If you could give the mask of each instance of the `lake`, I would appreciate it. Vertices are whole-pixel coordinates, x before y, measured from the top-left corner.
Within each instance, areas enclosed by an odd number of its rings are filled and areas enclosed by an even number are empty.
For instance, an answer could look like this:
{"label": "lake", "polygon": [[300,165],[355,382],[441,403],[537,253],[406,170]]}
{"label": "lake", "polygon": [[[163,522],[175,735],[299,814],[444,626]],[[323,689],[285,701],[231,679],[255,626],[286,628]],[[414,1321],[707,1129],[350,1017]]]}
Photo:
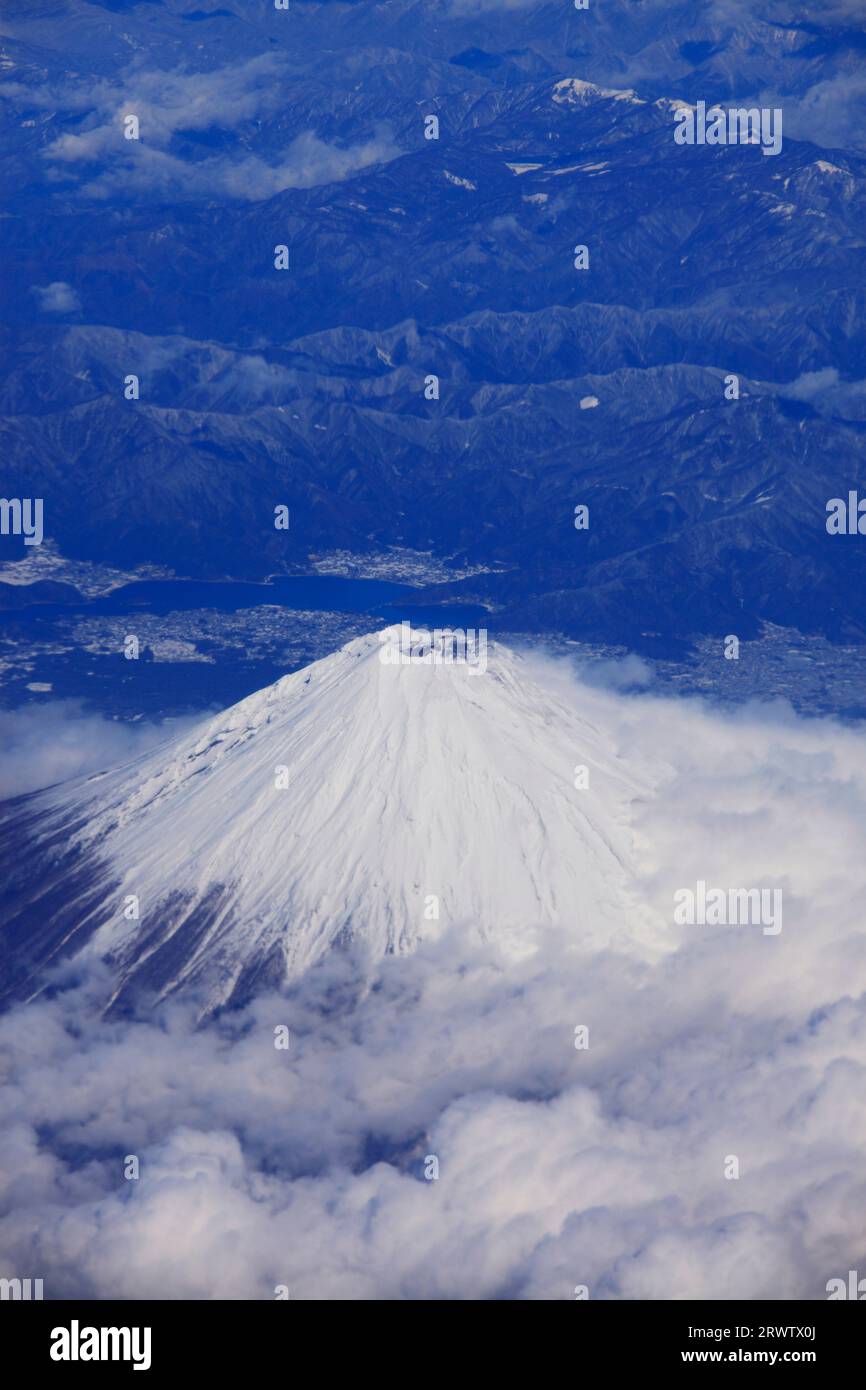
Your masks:
{"label": "lake", "polygon": [[293,611],[313,611],[361,614],[368,612],[394,623],[409,618],[416,626],[489,626],[490,613],[480,605],[418,606],[410,601],[418,591],[410,585],[375,579],[361,579],[324,575],[279,577],[266,584],[233,581],[147,580],[123,585],[102,596],[73,603],[42,603],[0,610],[0,620],[45,619],[75,615],[121,615],[142,612],[162,614],[208,608],[229,613],[264,605],[281,606]]}

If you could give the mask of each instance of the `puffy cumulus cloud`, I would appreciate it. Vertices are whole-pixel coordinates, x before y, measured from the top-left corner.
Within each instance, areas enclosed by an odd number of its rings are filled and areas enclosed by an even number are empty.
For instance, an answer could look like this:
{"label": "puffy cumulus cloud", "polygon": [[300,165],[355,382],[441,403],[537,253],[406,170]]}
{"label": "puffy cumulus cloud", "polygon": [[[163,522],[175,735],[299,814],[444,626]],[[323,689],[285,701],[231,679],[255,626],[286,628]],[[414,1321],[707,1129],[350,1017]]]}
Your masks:
{"label": "puffy cumulus cloud", "polygon": [[838,387],[840,380],[839,370],[830,366],[813,372],[805,373],[789,384],[783,384],[778,389],[780,394],[788,398],[811,401]]}
{"label": "puffy cumulus cloud", "polygon": [[51,159],[71,163],[117,156],[130,141],[124,138],[124,119],[131,114],[138,118],[141,140],[158,147],[166,147],[177,131],[201,132],[214,128],[234,130],[247,121],[272,115],[283,101],[281,83],[286,71],[278,54],[266,53],[239,63],[207,71],[151,69],[133,61],[117,76],[88,83],[62,81],[35,89],[14,83],[7,89],[10,96],[47,109],[84,114],[81,131],[60,136],[46,150]]}
{"label": "puffy cumulus cloud", "polygon": [[866,380],[844,381],[836,368],[828,367],[803,374],[793,382],[781,384],[775,388],[780,396],[809,404],[820,413],[836,415],[847,418],[866,418]]}
{"label": "puffy cumulus cloud", "polygon": [[[104,981],[99,970],[0,1018],[4,1081],[0,1121],[0,1263],[6,1270],[40,1271],[50,1296],[272,1297],[281,1283],[297,1298],[569,1298],[584,1283],[593,1298],[823,1298],[827,1280],[864,1264],[862,1217],[866,1195],[866,952],[863,933],[866,740],[861,729],[798,718],[782,704],[723,713],[705,704],[578,686],[563,665],[539,662],[536,671],[610,733],[646,791],[633,806],[635,892],[659,924],[653,949],[589,951],[566,925],[497,942],[455,923],[410,956],[389,957],[366,975],[351,950],[335,953],[295,985],[196,1029],[193,1000],[126,1023],[99,1017]],[[699,878],[725,886],[780,886],[784,894],[784,930],[769,937],[757,927],[688,927],[673,921],[673,894]],[[274,1028],[284,1023],[292,1034],[288,1051],[274,1048]],[[140,1179],[124,1181],[123,1158],[139,1157]],[[424,1179],[427,1156],[438,1158],[439,1179]],[[588,1029],[588,1048],[573,1045],[580,1024]],[[739,1178],[724,1177],[736,1156]]]}
{"label": "puffy cumulus cloud", "polygon": [[[193,199],[213,196],[244,200],[263,200],[289,188],[301,188],[341,180],[370,164],[395,158],[400,152],[387,126],[380,125],[369,136],[348,145],[331,144],[308,130],[291,139],[281,156],[272,162],[250,152],[246,145],[232,141],[230,147],[194,160],[182,157],[170,148],[178,136],[214,131],[237,132],[254,120],[267,120],[278,112],[284,99],[286,75],[284,61],[270,52],[236,65],[205,72],[151,70],[133,64],[117,79],[104,79],[88,86],[79,83],[48,87],[37,92],[14,83],[8,94],[51,109],[84,114],[79,128],[58,137],[45,150],[54,183],[81,176],[80,192],[91,198],[105,198],[121,194]],[[125,139],[124,122],[130,115],[138,119],[139,139]]]}
{"label": "puffy cumulus cloud", "polygon": [[32,292],[36,298],[39,309],[44,312],[59,314],[66,314],[80,311],[81,307],[80,299],[76,291],[69,283],[57,281],[43,287],[33,286]]}
{"label": "puffy cumulus cloud", "polygon": [[800,96],[761,93],[761,102],[782,107],[784,112],[784,131],[786,136],[831,148],[852,147],[862,149],[864,145],[864,115],[866,111],[866,75],[859,64],[856,70],[841,72],[812,85]]}
{"label": "puffy cumulus cloud", "polygon": [[70,700],[25,706],[16,710],[0,711],[0,741],[5,751],[0,766],[0,798],[12,797],[125,762],[179,732],[189,720],[174,720],[164,725],[124,723],[85,713],[80,701]]}

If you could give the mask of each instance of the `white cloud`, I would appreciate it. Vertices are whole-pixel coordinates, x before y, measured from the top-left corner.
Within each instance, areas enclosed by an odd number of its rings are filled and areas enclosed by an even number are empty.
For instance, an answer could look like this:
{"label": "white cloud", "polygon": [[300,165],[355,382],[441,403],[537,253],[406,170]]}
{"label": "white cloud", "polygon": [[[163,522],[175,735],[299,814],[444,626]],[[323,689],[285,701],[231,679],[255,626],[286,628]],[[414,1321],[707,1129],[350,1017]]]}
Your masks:
{"label": "white cloud", "polygon": [[56,281],[44,287],[32,286],[32,293],[36,296],[39,308],[44,312],[64,314],[80,311],[81,307],[80,299],[74,288],[66,282]]}
{"label": "white cloud", "polygon": [[[543,675],[615,734],[621,755],[653,792],[634,806],[634,859],[642,899],[667,932],[654,956],[586,950],[570,930],[527,933],[522,954],[502,949],[456,926],[411,956],[387,958],[372,983],[359,975],[351,952],[337,953],[283,997],[269,996],[198,1030],[180,1005],[156,1021],[96,1021],[97,976],[53,999],[18,1007],[0,1019],[7,1078],[0,1115],[0,1266],[43,1275],[49,1296],[270,1297],[281,1282],[298,1298],[514,1297],[566,1299],[584,1282],[592,1297],[823,1298],[827,1280],[863,1263],[862,1212],[866,1195],[866,956],[863,939],[866,741],[861,730],[797,717],[783,704],[723,715],[700,702],[626,696],[581,686],[558,664]],[[725,884],[781,885],[785,895],[784,931],[776,938],[749,928],[674,927],[672,892],[700,878]],[[289,1052],[274,1050],[272,1029],[283,1022],[292,1029]],[[122,1157],[140,1156],[140,1181],[122,1180]],[[422,1177],[428,1153],[441,1162],[438,1182]],[[589,1049],[572,1045],[577,1024],[589,1027]],[[739,1180],[723,1176],[728,1155],[739,1157]]]}
{"label": "white cloud", "polygon": [[866,380],[844,381],[836,368],[827,367],[812,372],[804,373],[793,382],[780,384],[774,388],[781,397],[807,402],[820,412],[851,418],[862,418],[866,413]]}
{"label": "white cloud", "polygon": [[841,72],[810,86],[799,98],[767,92],[761,93],[761,102],[784,107],[785,134],[791,138],[811,142],[828,148],[863,147],[864,106],[866,106],[866,74],[859,72]]}
{"label": "white cloud", "polygon": [[101,79],[89,84],[78,81],[57,83],[36,89],[12,83],[9,95],[52,110],[86,112],[82,133],[61,135],[49,148],[48,155],[53,160],[73,162],[117,155],[135,141],[124,137],[124,117],[134,115],[138,118],[141,142],[164,149],[177,131],[202,131],[217,127],[231,131],[253,118],[269,116],[278,110],[283,99],[281,85],[285,67],[277,54],[264,54],[245,61],[208,71],[148,69],[134,62],[114,78]]}
{"label": "white cloud", "polygon": [[0,799],[15,796],[125,762],[179,732],[190,720],[175,720],[163,726],[140,723],[130,724],[84,713],[80,701],[68,700],[27,706],[14,710],[0,711],[0,741],[5,751],[0,766]]}
{"label": "white cloud", "polygon": [[589,684],[617,690],[626,690],[632,688],[643,688],[652,684],[653,674],[651,666],[641,658],[632,653],[622,658],[598,660],[580,666],[581,679]]}
{"label": "white cloud", "polygon": [[[310,129],[291,139],[282,157],[271,163],[252,153],[243,144],[194,161],[173,154],[169,148],[178,133],[212,130],[239,131],[255,119],[263,122],[278,113],[285,97],[286,71],[281,57],[266,53],[239,64],[205,72],[152,70],[132,65],[116,79],[104,79],[88,86],[79,82],[49,86],[37,91],[13,83],[7,94],[51,110],[86,112],[80,128],[55,139],[45,150],[52,182],[68,182],[80,170],[87,171],[80,190],[88,197],[103,198],[118,195],[157,195],[185,199],[218,196],[248,200],[263,200],[288,188],[305,187],[341,180],[374,163],[395,158],[400,153],[387,126],[381,125],[370,135],[346,146],[324,142]],[[124,118],[133,114],[138,119],[139,139],[124,138]]]}
{"label": "white cloud", "polygon": [[342,180],[365,167],[396,158],[401,152],[385,128],[380,128],[373,136],[354,145],[340,146],[326,143],[309,130],[296,137],[287,147],[285,157],[273,165],[255,156],[219,156],[192,163],[160,150],[141,147],[130,158],[110,167],[83,185],[82,192],[89,197],[104,198],[120,193],[156,193],[168,197],[192,198],[218,196],[250,201],[263,200],[289,188],[304,188]]}

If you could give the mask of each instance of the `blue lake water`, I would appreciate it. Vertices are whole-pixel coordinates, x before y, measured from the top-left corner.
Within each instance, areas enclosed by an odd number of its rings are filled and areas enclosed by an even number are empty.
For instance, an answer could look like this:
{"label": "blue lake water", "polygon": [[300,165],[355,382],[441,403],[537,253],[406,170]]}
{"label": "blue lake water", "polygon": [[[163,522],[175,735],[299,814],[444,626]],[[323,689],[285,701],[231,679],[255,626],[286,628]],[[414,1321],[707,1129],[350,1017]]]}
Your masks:
{"label": "blue lake water", "polygon": [[488,610],[478,605],[418,606],[411,601],[418,591],[411,586],[378,579],[356,579],[339,576],[293,576],[278,578],[267,584],[228,581],[158,580],[138,581],[118,588],[103,596],[68,604],[48,603],[32,604],[24,608],[0,610],[0,620],[47,620],[68,615],[102,614],[121,615],[142,612],[162,614],[208,608],[228,613],[264,605],[276,605],[295,611],[326,611],[357,614],[369,613],[393,622],[409,619],[417,626],[490,626]]}

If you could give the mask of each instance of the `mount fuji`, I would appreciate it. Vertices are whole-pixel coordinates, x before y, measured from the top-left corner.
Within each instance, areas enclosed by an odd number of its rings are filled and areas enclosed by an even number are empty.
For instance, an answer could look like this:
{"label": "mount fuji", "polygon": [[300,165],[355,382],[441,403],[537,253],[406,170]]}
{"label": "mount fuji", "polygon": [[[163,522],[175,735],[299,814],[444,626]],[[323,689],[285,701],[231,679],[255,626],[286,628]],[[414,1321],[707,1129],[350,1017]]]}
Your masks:
{"label": "mount fuji", "polygon": [[567,929],[591,947],[651,939],[630,882],[629,802],[647,789],[618,756],[614,736],[580,714],[569,698],[533,675],[530,660],[492,642],[484,672],[459,664],[386,664],[383,657],[394,628],[353,641],[120,768],[8,801],[0,809],[0,861],[4,867],[2,997],[31,997],[44,987],[47,969],[70,957],[106,959],[113,973],[113,1010],[185,992],[208,1012],[302,973],[333,948],[359,947],[373,958],[406,950],[447,924],[520,943],[522,934],[551,924]]}

